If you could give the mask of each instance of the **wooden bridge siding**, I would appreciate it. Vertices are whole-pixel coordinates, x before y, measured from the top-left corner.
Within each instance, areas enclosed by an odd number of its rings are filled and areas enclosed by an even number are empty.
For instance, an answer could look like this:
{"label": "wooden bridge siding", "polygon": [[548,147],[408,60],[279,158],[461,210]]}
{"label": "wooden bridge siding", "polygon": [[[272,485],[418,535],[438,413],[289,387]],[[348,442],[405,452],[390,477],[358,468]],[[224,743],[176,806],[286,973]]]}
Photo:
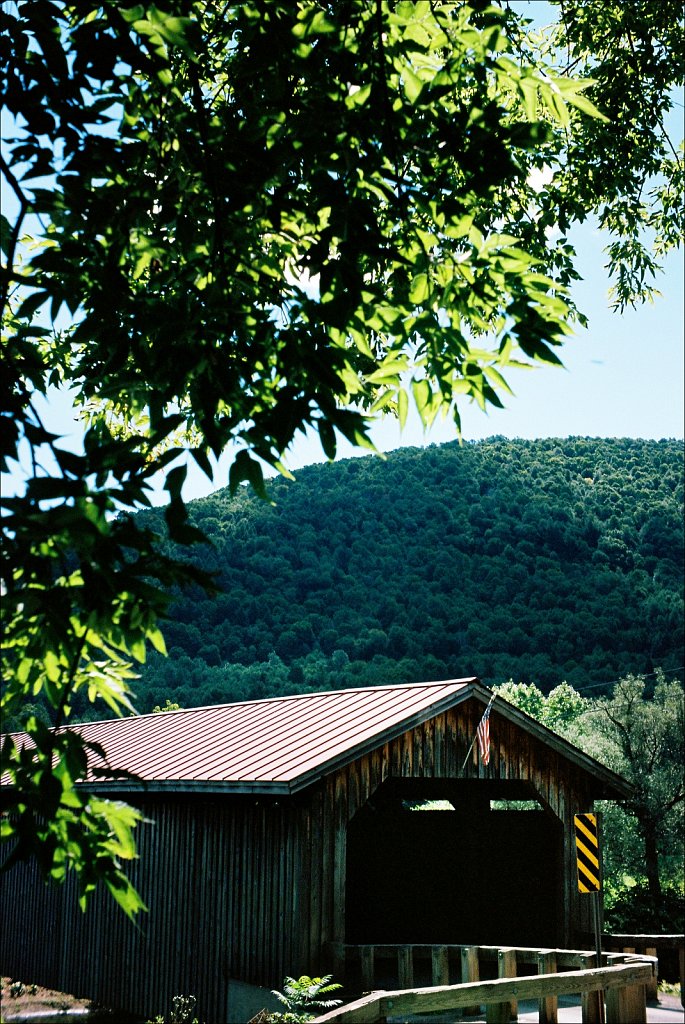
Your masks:
{"label": "wooden bridge siding", "polygon": [[78,909],[76,886],[71,880],[61,889],[47,889],[31,865],[19,865],[3,880],[3,906],[16,908],[16,927],[4,931],[2,965],[9,974],[148,1016],[168,1011],[173,995],[195,993],[200,1000],[200,1015],[209,1019],[225,1019],[229,977],[276,987],[301,957],[297,939],[298,917],[311,891],[311,935],[322,934],[317,906],[321,887],[313,870],[315,844],[310,814],[296,807],[297,829],[286,828],[287,808],[267,802],[202,802],[198,799],[142,806],[154,825],[141,826],[137,834],[140,859],[131,867],[131,877],[150,909],[134,927],[104,893],[92,897],[86,916]]}

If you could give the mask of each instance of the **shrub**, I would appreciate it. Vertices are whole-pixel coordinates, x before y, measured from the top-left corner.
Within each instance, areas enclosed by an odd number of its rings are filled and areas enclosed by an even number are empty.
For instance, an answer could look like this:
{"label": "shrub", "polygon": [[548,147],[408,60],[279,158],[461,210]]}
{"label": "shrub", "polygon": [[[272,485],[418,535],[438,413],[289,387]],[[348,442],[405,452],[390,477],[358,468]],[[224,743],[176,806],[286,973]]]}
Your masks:
{"label": "shrub", "polygon": [[651,933],[678,934],[684,932],[685,916],[685,897],[682,891],[672,886],[664,888],[660,900],[655,900],[650,894],[646,885],[639,884],[630,888],[620,891],[605,912],[605,929],[610,932],[634,934]]}

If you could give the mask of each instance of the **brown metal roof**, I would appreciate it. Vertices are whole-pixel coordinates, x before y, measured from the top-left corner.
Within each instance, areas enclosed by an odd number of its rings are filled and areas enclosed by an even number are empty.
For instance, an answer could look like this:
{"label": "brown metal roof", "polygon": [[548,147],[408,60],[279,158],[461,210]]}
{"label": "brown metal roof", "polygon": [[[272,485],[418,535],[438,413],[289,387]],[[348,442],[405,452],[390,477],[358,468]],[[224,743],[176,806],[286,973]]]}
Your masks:
{"label": "brown metal roof", "polygon": [[107,755],[108,768],[129,772],[141,781],[105,783],[109,787],[124,788],[173,789],[294,792],[341,764],[445,710],[474,679],[452,681],[377,687],[295,695],[234,704],[226,704],[96,722],[72,727],[89,741],[101,744]]}
{"label": "brown metal roof", "polygon": [[[90,763],[95,770],[88,780],[92,789],[149,790],[294,793],[321,777],[472,696],[487,704],[491,693],[475,678],[313,693],[219,705],[96,722],[71,727],[90,742],[100,744],[106,752],[108,769],[128,774],[128,778],[98,780],[95,755]],[[571,760],[618,789],[624,780],[519,710],[499,699],[493,709],[556,749]],[[28,739],[20,733],[15,738],[19,746]]]}

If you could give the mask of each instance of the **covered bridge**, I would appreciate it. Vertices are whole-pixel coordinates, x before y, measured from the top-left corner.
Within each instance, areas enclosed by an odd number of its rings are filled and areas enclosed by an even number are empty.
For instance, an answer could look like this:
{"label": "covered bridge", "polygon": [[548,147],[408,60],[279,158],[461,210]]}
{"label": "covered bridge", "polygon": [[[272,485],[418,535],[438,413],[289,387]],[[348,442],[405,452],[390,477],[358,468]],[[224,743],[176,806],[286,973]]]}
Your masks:
{"label": "covered bridge", "polygon": [[138,779],[94,784],[92,788],[139,805],[151,823],[137,829],[140,858],[132,867],[132,878],[150,909],[134,927],[104,894],[81,915],[73,886],[48,890],[27,865],[15,866],[3,881],[3,906],[14,927],[2,930],[1,972],[148,1016],[167,1011],[175,994],[197,995],[200,1015],[210,1021],[244,1021],[265,1002],[257,986],[279,988],[285,975],[333,973],[342,982],[352,947],[372,943],[453,943],[567,946],[586,941],[592,929],[590,909],[577,890],[572,814],[592,809],[594,799],[623,799],[630,789],[624,780],[502,699],[495,699],[490,716],[491,757],[486,767],[469,747],[491,694],[476,678],[463,680],[314,693],[99,722],[75,727],[105,748],[110,766],[134,774]]}

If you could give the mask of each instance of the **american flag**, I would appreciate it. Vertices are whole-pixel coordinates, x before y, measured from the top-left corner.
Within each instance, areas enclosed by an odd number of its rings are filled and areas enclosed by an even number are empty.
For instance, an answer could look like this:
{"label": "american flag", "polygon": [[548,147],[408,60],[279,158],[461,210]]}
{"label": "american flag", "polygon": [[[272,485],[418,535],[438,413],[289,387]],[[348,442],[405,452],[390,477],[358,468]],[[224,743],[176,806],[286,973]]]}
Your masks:
{"label": "american flag", "polygon": [[488,705],[477,728],[477,735],[480,757],[483,765],[488,765],[490,758],[490,738],[489,721],[491,706]]}

